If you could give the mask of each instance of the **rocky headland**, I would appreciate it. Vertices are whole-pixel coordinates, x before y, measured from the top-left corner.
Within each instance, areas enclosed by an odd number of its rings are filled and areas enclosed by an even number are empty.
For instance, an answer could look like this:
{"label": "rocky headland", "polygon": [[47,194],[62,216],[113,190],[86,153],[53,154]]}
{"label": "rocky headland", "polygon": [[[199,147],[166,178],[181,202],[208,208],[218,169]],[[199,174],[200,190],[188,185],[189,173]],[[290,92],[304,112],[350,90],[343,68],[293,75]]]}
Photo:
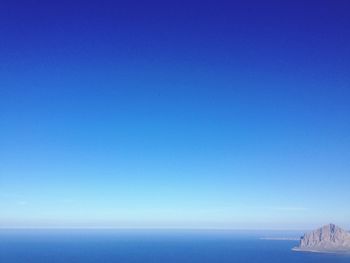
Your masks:
{"label": "rocky headland", "polygon": [[323,252],[326,253],[350,253],[350,232],[347,231],[333,224],[328,224],[314,231],[305,234],[300,238],[300,242],[298,247],[293,248],[294,251]]}

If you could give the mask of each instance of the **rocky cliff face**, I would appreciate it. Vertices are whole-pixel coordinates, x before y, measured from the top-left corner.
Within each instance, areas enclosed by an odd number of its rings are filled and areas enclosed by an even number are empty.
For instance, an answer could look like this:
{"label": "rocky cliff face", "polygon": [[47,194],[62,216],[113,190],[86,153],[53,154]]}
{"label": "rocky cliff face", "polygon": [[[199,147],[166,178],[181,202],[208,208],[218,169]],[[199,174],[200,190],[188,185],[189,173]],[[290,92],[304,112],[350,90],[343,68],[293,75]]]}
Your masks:
{"label": "rocky cliff face", "polygon": [[333,224],[329,224],[321,228],[309,233],[305,234],[300,240],[300,245],[293,250],[305,251],[326,252],[339,252],[343,251],[350,252],[350,233]]}

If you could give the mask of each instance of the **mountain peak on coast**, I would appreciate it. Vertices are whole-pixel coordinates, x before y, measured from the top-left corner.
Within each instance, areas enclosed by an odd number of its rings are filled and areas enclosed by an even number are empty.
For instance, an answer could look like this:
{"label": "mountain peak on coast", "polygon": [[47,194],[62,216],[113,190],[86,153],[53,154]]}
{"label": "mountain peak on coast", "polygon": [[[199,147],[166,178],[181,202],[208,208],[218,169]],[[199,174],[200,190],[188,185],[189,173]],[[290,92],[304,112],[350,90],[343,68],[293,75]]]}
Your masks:
{"label": "mountain peak on coast", "polygon": [[347,231],[339,227],[334,224],[329,224],[311,232],[305,234],[301,237],[299,246],[292,250],[299,251],[322,252],[350,252],[350,233]]}

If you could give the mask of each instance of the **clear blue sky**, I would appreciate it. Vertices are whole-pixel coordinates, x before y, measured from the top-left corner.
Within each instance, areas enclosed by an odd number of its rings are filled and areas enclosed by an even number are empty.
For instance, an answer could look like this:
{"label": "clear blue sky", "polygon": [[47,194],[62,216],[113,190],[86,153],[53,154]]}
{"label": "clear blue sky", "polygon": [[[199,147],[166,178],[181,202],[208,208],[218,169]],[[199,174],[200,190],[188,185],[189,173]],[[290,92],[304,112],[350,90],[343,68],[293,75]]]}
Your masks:
{"label": "clear blue sky", "polygon": [[331,222],[350,228],[350,5],[348,1],[232,1],[157,1],[0,1],[0,227],[205,227],[240,228],[308,228]]}

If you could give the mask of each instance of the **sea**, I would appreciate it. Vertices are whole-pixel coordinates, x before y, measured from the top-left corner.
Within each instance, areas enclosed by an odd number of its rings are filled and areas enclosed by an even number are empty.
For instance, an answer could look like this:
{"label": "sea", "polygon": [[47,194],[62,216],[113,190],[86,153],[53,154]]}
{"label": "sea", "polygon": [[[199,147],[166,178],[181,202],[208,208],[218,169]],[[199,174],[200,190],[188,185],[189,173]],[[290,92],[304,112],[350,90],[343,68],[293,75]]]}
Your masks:
{"label": "sea", "polygon": [[342,254],[328,254],[301,252],[295,252],[290,249],[298,244],[298,240],[290,240],[289,237],[294,237],[295,233],[289,233],[219,230],[113,230],[109,229],[79,230],[42,230],[0,230],[0,263],[107,263],[111,262],[132,263],[146,263],[150,262],[169,263],[224,263],[228,262],[265,263],[350,263],[350,255]]}

